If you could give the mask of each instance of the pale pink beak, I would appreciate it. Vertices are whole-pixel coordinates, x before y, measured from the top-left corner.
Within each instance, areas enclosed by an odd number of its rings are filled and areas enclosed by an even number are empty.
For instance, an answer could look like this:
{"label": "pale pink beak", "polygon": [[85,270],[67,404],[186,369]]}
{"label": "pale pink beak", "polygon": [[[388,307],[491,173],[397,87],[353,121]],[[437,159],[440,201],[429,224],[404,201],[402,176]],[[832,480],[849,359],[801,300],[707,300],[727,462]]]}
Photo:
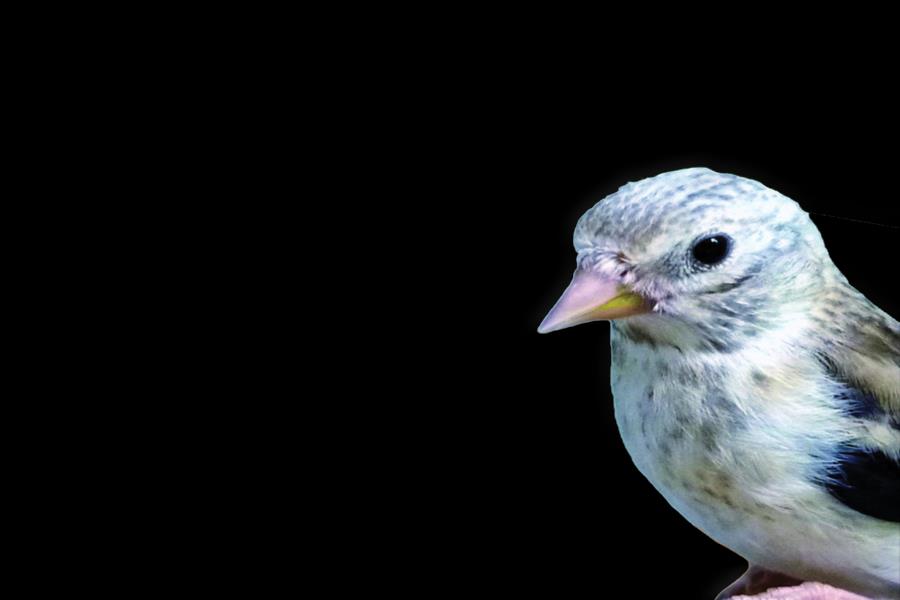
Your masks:
{"label": "pale pink beak", "polygon": [[616,319],[649,312],[652,308],[643,297],[615,281],[587,270],[577,269],[571,282],[561,297],[543,320],[538,329],[538,333],[547,333],[591,321]]}

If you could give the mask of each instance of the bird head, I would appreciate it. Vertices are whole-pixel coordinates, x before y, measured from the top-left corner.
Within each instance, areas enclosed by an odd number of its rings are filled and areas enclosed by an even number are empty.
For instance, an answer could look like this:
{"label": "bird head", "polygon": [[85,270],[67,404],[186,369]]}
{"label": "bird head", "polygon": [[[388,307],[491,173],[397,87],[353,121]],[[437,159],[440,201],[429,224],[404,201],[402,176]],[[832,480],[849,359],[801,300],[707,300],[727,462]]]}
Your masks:
{"label": "bird head", "polygon": [[649,342],[721,350],[795,317],[807,309],[829,277],[840,277],[830,260],[817,228],[796,202],[752,180],[699,167],[664,174],[626,185],[591,208],[579,219],[573,236],[578,265],[570,285],[537,329],[541,334],[595,320],[616,320],[617,328],[625,334]]}

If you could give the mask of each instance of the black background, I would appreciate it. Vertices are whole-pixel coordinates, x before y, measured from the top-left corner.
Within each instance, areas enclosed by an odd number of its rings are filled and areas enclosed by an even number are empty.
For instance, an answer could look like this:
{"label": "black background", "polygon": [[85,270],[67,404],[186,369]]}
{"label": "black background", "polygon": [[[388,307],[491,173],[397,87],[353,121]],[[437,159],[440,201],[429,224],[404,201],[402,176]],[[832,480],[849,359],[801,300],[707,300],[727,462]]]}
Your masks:
{"label": "black background", "polygon": [[783,120],[767,122],[720,118],[678,129],[655,129],[630,113],[597,126],[528,123],[526,117],[482,120],[440,130],[438,142],[403,166],[414,186],[414,199],[395,213],[413,233],[395,239],[401,294],[381,280],[386,305],[393,308],[390,324],[369,324],[362,359],[376,355],[363,409],[351,413],[366,439],[363,455],[353,453],[359,494],[369,500],[357,523],[370,533],[364,552],[385,552],[386,545],[402,548],[375,576],[394,583],[401,574],[421,576],[425,588],[564,596],[583,589],[604,596],[609,586],[628,585],[636,599],[670,592],[685,598],[710,598],[743,572],[745,561],[689,525],[634,468],[615,427],[609,381],[608,323],[593,323],[546,335],[537,335],[537,326],[570,279],[574,264],[571,236],[578,216],[624,183],[679,168],[703,166],[756,179],[798,201],[814,217],[834,261],[856,287],[893,316],[899,315],[894,285],[898,235],[896,211],[895,158],[863,122],[843,131],[824,131],[814,122],[801,129]]}

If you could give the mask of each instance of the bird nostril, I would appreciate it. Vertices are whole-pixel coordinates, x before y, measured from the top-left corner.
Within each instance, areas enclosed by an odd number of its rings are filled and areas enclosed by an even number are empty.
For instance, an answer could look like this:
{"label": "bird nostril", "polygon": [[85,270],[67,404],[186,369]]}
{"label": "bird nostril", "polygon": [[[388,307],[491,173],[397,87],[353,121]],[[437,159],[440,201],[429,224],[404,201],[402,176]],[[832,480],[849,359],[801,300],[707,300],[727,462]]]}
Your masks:
{"label": "bird nostril", "polygon": [[625,278],[632,271],[628,265],[626,257],[623,252],[619,251],[615,255],[619,265],[622,269],[619,273],[619,278]]}

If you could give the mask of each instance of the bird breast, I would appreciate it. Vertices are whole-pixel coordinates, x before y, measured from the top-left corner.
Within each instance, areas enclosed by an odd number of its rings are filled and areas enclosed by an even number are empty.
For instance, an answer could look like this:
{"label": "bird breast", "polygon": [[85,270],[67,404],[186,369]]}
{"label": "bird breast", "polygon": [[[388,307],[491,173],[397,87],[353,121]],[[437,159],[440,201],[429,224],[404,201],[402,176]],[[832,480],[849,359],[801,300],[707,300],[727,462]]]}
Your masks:
{"label": "bird breast", "polygon": [[[632,342],[613,330],[611,383],[617,423],[624,443],[636,466],[676,510],[702,532],[755,563],[803,577],[833,571],[835,564],[846,564],[848,569],[884,562],[885,548],[896,548],[896,542],[878,538],[867,518],[833,502],[817,480],[834,456],[834,450],[847,436],[846,420],[839,416],[839,408],[829,404],[810,364],[809,357],[791,356],[790,352],[749,355],[688,354],[668,347]],[[819,557],[807,550],[811,547],[822,549]]]}

